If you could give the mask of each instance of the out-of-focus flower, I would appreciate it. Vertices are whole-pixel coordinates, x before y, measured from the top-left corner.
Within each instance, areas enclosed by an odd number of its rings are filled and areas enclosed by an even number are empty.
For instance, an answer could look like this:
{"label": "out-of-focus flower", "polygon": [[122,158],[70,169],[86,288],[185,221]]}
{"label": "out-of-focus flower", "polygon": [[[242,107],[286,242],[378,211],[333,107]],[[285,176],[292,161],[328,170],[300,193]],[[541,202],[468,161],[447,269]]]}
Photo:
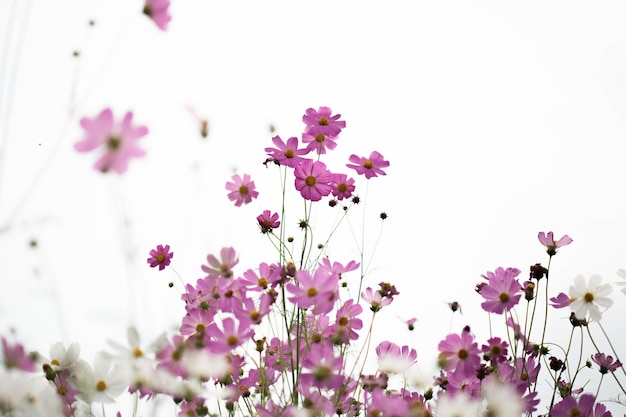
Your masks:
{"label": "out-of-focus flower", "polygon": [[144,8],[143,9],[143,13],[149,17],[156,25],[160,30],[165,31],[167,30],[167,26],[171,19],[171,15],[169,14],[170,0],[145,0]]}
{"label": "out-of-focus flower", "polygon": [[235,202],[235,206],[239,207],[243,204],[247,204],[251,202],[253,198],[257,198],[259,193],[255,190],[255,183],[251,179],[250,174],[244,174],[243,178],[236,174],[231,177],[232,182],[227,182],[225,186],[226,190],[229,191],[228,196],[230,200]]}
{"label": "out-of-focus flower", "polygon": [[79,152],[88,152],[100,148],[103,154],[95,161],[94,168],[101,172],[114,171],[119,174],[123,174],[128,169],[128,161],[132,158],[145,156],[146,152],[137,146],[137,141],[148,133],[147,127],[132,125],[133,112],[127,112],[121,122],[115,122],[111,108],[107,108],[94,118],[81,118],[80,123],[85,131],[85,135],[83,139],[75,144],[74,148]]}
{"label": "out-of-focus flower", "polygon": [[624,281],[622,282],[617,282],[617,285],[623,287],[621,290],[626,296],[626,270],[622,269],[620,269],[617,271],[617,275],[621,277]]}

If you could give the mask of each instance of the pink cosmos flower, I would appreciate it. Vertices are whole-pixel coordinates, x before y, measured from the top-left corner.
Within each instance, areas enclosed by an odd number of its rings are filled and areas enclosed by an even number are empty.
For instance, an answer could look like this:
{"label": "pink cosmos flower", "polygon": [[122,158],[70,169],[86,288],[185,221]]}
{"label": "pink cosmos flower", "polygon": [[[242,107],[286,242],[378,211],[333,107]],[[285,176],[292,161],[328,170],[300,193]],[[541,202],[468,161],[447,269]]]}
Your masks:
{"label": "pink cosmos flower", "polygon": [[270,158],[282,165],[293,168],[300,164],[305,158],[301,157],[307,154],[311,151],[305,148],[303,149],[298,149],[298,139],[295,137],[290,137],[285,144],[279,135],[272,137],[272,141],[277,148],[267,147],[265,150]]}
{"label": "pink cosmos flower", "polygon": [[314,313],[317,314],[321,312],[325,313],[332,310],[338,289],[338,280],[336,275],[329,275],[323,269],[318,268],[312,276],[308,270],[300,270],[296,272],[296,280],[298,284],[290,283],[286,284],[287,291],[293,295],[287,299],[296,305],[300,308],[308,308],[315,305]]}
{"label": "pink cosmos flower", "polygon": [[388,161],[386,161],[382,155],[376,151],[373,151],[369,157],[359,157],[354,154],[350,156],[349,160],[353,164],[347,164],[347,167],[354,169],[361,175],[365,175],[367,179],[381,175],[386,175],[382,168],[386,168],[390,165]]}
{"label": "pink cosmos flower", "polygon": [[115,122],[111,108],[107,108],[94,118],[82,118],[79,123],[85,131],[85,137],[73,146],[79,152],[88,152],[100,148],[102,155],[95,161],[94,169],[104,173],[112,170],[119,174],[123,174],[128,169],[128,162],[132,157],[144,157],[147,152],[137,147],[137,141],[149,132],[146,126],[132,126],[133,112],[127,112],[121,122]]}
{"label": "pink cosmos flower", "polygon": [[553,417],[588,416],[591,412],[596,398],[591,394],[584,394],[576,398],[570,395],[564,398],[553,407],[550,414]]}
{"label": "pink cosmos flower", "polygon": [[546,234],[545,232],[539,232],[538,237],[539,241],[547,248],[546,252],[551,256],[556,255],[557,249],[563,246],[569,245],[573,240],[567,235],[565,235],[561,238],[558,241],[554,239],[553,232],[551,231]]}
{"label": "pink cosmos flower", "polygon": [[619,360],[615,360],[611,355],[606,355],[603,353],[597,353],[592,356],[592,361],[596,363],[600,368],[600,373],[605,374],[609,372],[615,372],[618,368],[622,366],[621,362]]}
{"label": "pink cosmos flower", "polygon": [[37,369],[33,360],[25,350],[23,345],[17,342],[12,344],[4,337],[1,337],[2,353],[3,364],[5,368],[9,370],[16,369],[29,372],[33,372]]}
{"label": "pink cosmos flower", "polygon": [[514,268],[509,268],[505,269],[500,267],[496,269],[495,273],[489,272],[482,277],[488,280],[487,285],[481,286],[480,294],[486,301],[481,304],[482,308],[486,311],[501,314],[506,310],[507,311],[516,305],[521,297],[522,288],[520,284],[515,278],[521,271]]}
{"label": "pink cosmos flower", "polygon": [[173,256],[173,252],[170,252],[170,248],[169,245],[158,245],[156,249],[152,249],[149,254],[151,256],[147,259],[147,263],[153,268],[158,266],[161,271],[170,264]]}
{"label": "pink cosmos flower", "polygon": [[240,284],[246,291],[260,292],[266,289],[272,284],[280,280],[281,278],[281,271],[278,265],[273,264],[261,263],[258,269],[258,274],[254,269],[249,269],[244,273],[242,278],[239,278]]}
{"label": "pink cosmos flower", "polygon": [[406,345],[401,347],[389,341],[382,341],[376,348],[378,369],[383,372],[397,374],[406,372],[417,360],[417,353],[415,349],[411,349]]}
{"label": "pink cosmos flower", "polygon": [[438,344],[439,357],[444,369],[448,371],[453,370],[468,375],[473,375],[476,369],[480,364],[479,348],[472,335],[468,332],[463,331],[461,335],[457,334],[450,334]]}
{"label": "pink cosmos flower", "polygon": [[561,292],[555,297],[551,297],[550,300],[550,305],[555,308],[558,309],[566,307],[568,307],[573,300],[569,298],[567,294]]}
{"label": "pink cosmos flower", "polygon": [[319,155],[326,153],[326,149],[331,150],[335,149],[337,145],[336,141],[337,137],[333,137],[326,135],[322,133],[318,133],[314,135],[308,133],[304,133],[302,137],[303,143],[308,144],[306,149],[309,151],[315,151]]}
{"label": "pink cosmos flower", "polygon": [[330,338],[333,344],[349,344],[351,340],[357,340],[359,336],[356,330],[360,330],[363,326],[363,321],[356,317],[363,312],[363,308],[358,304],[354,304],[354,300],[351,299],[346,301],[342,307],[337,310],[335,324],[326,328],[326,336]]}
{"label": "pink cosmos flower", "polygon": [[202,265],[201,269],[211,277],[231,278],[233,274],[232,268],[239,262],[239,260],[235,250],[231,247],[226,247],[221,249],[220,254],[221,260],[217,259],[214,255],[210,254],[207,256],[208,266]]}
{"label": "pink cosmos flower", "polygon": [[385,297],[378,291],[374,291],[370,286],[361,293],[361,297],[364,301],[370,305],[370,310],[375,313],[381,310],[382,307],[390,305],[393,300],[393,297]]}
{"label": "pink cosmos flower", "polygon": [[294,171],[295,177],[295,187],[301,194],[303,198],[312,201],[319,201],[321,198],[330,194],[332,190],[331,182],[334,176],[326,168],[325,163],[306,159],[300,165],[296,166]]}
{"label": "pink cosmos flower", "polygon": [[333,174],[331,183],[332,187],[332,194],[339,200],[347,199],[350,198],[355,190],[355,180],[347,177],[347,175],[339,173],[341,174]]}
{"label": "pink cosmos flower", "polygon": [[143,9],[143,13],[149,17],[156,25],[160,30],[165,31],[167,30],[167,26],[171,19],[169,12],[170,0],[145,0],[144,8]]}
{"label": "pink cosmos flower", "polygon": [[338,136],[342,129],[346,127],[346,122],[338,119],[342,116],[339,114],[331,115],[332,111],[329,107],[320,107],[317,111],[312,108],[308,108],[303,116],[302,121],[306,124],[305,133],[314,136],[321,134],[331,137],[335,137]]}
{"label": "pink cosmos flower", "polygon": [[260,227],[263,234],[270,232],[274,229],[279,227],[280,225],[279,217],[278,213],[272,213],[268,210],[264,210],[261,215],[257,216],[257,221]]}
{"label": "pink cosmos flower", "polygon": [[251,322],[245,321],[236,322],[231,316],[223,319],[221,327],[214,323],[208,328],[206,334],[208,339],[206,342],[206,346],[208,350],[214,353],[224,353],[229,352],[241,345],[252,337],[254,332],[249,326]]}
{"label": "pink cosmos flower", "polygon": [[310,350],[303,349],[304,358],[302,360],[302,371],[300,375],[300,384],[309,385],[320,388],[338,389],[344,380],[344,376],[342,375],[343,361],[341,355],[336,355],[331,344],[311,344]]}
{"label": "pink cosmos flower", "polygon": [[254,181],[251,181],[251,176],[245,173],[242,179],[237,173],[231,177],[232,182],[227,182],[225,186],[226,190],[230,191],[227,196],[230,200],[235,202],[235,206],[240,207],[243,203],[247,204],[251,202],[253,198],[257,198],[259,193],[255,190],[255,186]]}

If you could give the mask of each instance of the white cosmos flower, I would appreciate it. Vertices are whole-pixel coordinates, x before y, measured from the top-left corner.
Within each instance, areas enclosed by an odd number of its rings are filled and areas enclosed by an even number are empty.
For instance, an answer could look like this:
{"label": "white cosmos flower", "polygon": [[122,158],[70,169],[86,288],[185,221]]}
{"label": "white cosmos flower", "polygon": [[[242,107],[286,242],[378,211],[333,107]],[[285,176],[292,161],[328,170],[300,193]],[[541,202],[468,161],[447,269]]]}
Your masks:
{"label": "white cosmos flower", "polygon": [[480,414],[480,404],[474,401],[464,392],[459,392],[452,396],[448,394],[440,395],[435,406],[435,410],[434,415],[441,417],[478,417]]}
{"label": "white cosmos flower", "polygon": [[46,362],[56,371],[67,369],[73,366],[79,358],[80,350],[80,345],[77,343],[73,343],[66,349],[62,342],[57,342],[50,346],[49,353],[51,358]]}
{"label": "white cosmos flower", "polygon": [[484,384],[483,391],[484,398],[487,400],[487,408],[489,416],[498,417],[518,417],[524,414],[523,405],[523,400],[521,395],[517,393],[516,389],[510,385],[504,384],[495,380],[491,380]]}
{"label": "white cosmos flower", "polygon": [[79,360],[74,366],[73,370],[75,375],[74,388],[78,390],[80,398],[89,403],[95,402],[108,403],[115,402],[115,398],[127,389],[129,385],[128,376],[125,368],[118,363],[114,363],[110,356],[101,351],[95,358],[93,369],[88,363],[83,360]]}
{"label": "white cosmos flower", "polygon": [[588,313],[593,320],[598,321],[601,319],[601,313],[599,307],[609,308],[613,302],[608,296],[612,291],[610,284],[601,284],[602,278],[598,275],[592,275],[587,283],[584,277],[580,275],[574,279],[574,285],[570,286],[569,297],[575,301],[570,302],[570,307],[574,312],[577,319],[586,319]]}
{"label": "white cosmos flower", "polygon": [[28,374],[21,372],[10,372],[8,373],[0,372],[0,415],[5,416],[52,417],[64,417],[61,401],[54,388],[50,383],[43,378],[39,376],[34,377]]}

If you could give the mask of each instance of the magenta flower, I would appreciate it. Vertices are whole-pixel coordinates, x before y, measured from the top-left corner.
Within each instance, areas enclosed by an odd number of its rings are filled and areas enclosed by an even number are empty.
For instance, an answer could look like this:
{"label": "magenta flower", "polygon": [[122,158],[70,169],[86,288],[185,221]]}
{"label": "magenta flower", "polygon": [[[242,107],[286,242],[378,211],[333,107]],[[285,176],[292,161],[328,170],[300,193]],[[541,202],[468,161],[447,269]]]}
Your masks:
{"label": "magenta flower", "polygon": [[278,136],[273,136],[272,141],[276,147],[274,148],[265,148],[265,151],[269,157],[280,164],[290,168],[294,168],[304,161],[303,155],[307,155],[310,151],[307,149],[298,149],[298,138],[294,137],[289,138],[286,143]]}
{"label": "magenta flower", "polygon": [[555,297],[551,297],[550,300],[550,305],[555,308],[557,309],[564,308],[569,306],[573,300],[569,298],[570,297],[566,294],[561,292]]}
{"label": "magenta flower", "polygon": [[354,154],[350,156],[349,160],[353,164],[347,164],[347,167],[354,169],[361,175],[365,175],[367,179],[381,175],[386,175],[382,168],[386,168],[390,165],[388,161],[384,160],[384,157],[380,153],[373,151],[369,157],[359,157]]}
{"label": "magenta flower", "polygon": [[170,248],[169,245],[158,245],[156,249],[153,249],[149,252],[150,256],[147,260],[147,263],[153,268],[158,266],[160,271],[169,265],[173,256],[173,252],[170,252]]}
{"label": "magenta flower", "polygon": [[112,170],[119,174],[123,174],[128,169],[128,162],[131,158],[145,156],[145,151],[137,147],[137,141],[148,133],[148,129],[144,126],[137,127],[132,125],[133,112],[127,112],[121,122],[115,122],[111,108],[107,108],[94,118],[81,118],[80,124],[86,132],[83,139],[75,144],[74,148],[79,152],[88,152],[100,148],[102,155],[95,161],[94,169],[104,173]]}
{"label": "magenta flower", "polygon": [[143,13],[149,17],[156,25],[160,30],[165,31],[167,30],[167,26],[171,19],[169,12],[170,0],[145,0],[144,8],[143,9]]}
{"label": "magenta flower", "polygon": [[202,265],[201,268],[210,277],[215,278],[219,277],[226,278],[231,278],[233,274],[232,268],[239,262],[239,260],[235,250],[231,247],[226,247],[221,249],[220,254],[221,260],[211,254],[207,256],[208,266]]}
{"label": "magenta flower", "polygon": [[346,122],[338,119],[342,116],[339,114],[331,115],[332,112],[330,108],[326,107],[320,107],[317,111],[312,108],[308,108],[303,116],[302,121],[306,124],[305,133],[314,137],[321,134],[331,137],[335,137],[338,136],[342,129],[346,127]]}
{"label": "magenta flower", "polygon": [[296,166],[294,171],[295,177],[295,187],[301,194],[303,198],[312,201],[319,201],[322,197],[330,194],[332,190],[331,182],[333,178],[332,174],[326,169],[326,165],[322,162],[309,160],[308,159],[303,161],[300,165]]}
{"label": "magenta flower", "polygon": [[261,215],[257,216],[257,220],[263,234],[270,232],[274,229],[280,227],[279,215],[276,213],[272,213],[268,210],[264,210]]}
{"label": "magenta flower", "polygon": [[603,353],[597,353],[592,356],[592,360],[600,367],[600,373],[605,374],[609,372],[615,372],[618,368],[622,366],[621,362],[619,360],[615,360],[611,355],[606,355]]}
{"label": "magenta flower", "polygon": [[472,335],[468,332],[463,331],[461,335],[457,334],[450,334],[438,344],[439,358],[444,369],[448,371],[453,370],[468,375],[473,375],[476,369],[480,364],[479,348]]}
{"label": "magenta flower", "polygon": [[306,149],[309,151],[315,151],[319,155],[326,153],[326,149],[331,150],[335,149],[337,145],[336,141],[337,137],[333,137],[326,135],[322,133],[318,133],[314,135],[308,133],[304,133],[302,137],[303,143],[308,144]]}
{"label": "magenta flower", "polygon": [[332,345],[318,343],[311,345],[310,351],[303,350],[304,356],[302,360],[302,371],[300,375],[300,384],[313,386],[319,388],[338,389],[344,380],[344,376],[342,374],[343,362],[341,354],[336,356]]}
{"label": "magenta flower", "polygon": [[553,232],[551,231],[546,234],[545,232],[539,232],[538,237],[539,241],[547,248],[546,252],[551,256],[556,255],[557,249],[563,246],[569,245],[573,240],[567,235],[565,235],[561,238],[558,241],[554,239]]}
{"label": "magenta flower", "polygon": [[2,355],[3,363],[2,363],[7,370],[11,370],[15,369],[30,372],[34,372],[37,368],[32,357],[29,356],[22,344],[15,342],[17,343],[11,344],[4,336],[0,338],[2,347]]}
{"label": "magenta flower", "polygon": [[355,189],[355,180],[346,176],[348,175],[342,174],[333,174],[331,183],[332,187],[332,194],[339,200],[347,199],[351,197]]}
{"label": "magenta flower", "polygon": [[300,308],[308,308],[315,305],[314,313],[326,313],[332,310],[338,289],[338,280],[336,275],[329,275],[322,268],[318,268],[312,276],[308,270],[298,270],[295,277],[298,284],[290,283],[286,284],[287,291],[293,295],[287,299],[296,305]]}
{"label": "magenta flower", "polygon": [[206,342],[206,346],[208,350],[214,353],[224,353],[232,351],[247,341],[253,336],[254,332],[249,326],[250,323],[246,321],[241,321],[237,323],[233,318],[228,317],[223,319],[221,327],[214,323],[208,328],[206,334],[208,338]]}
{"label": "magenta flower", "polygon": [[571,395],[565,397],[559,402],[555,404],[550,414],[553,417],[588,416],[591,412],[596,398],[591,394],[584,394],[576,398]]}
{"label": "magenta flower", "polygon": [[482,308],[486,311],[498,314],[502,314],[505,310],[509,310],[516,305],[521,297],[522,288],[520,284],[515,278],[521,271],[514,268],[507,268],[506,270],[500,267],[496,269],[495,273],[489,272],[482,277],[488,280],[486,285],[481,286],[480,290],[480,294],[486,301],[481,304]]}
{"label": "magenta flower", "polygon": [[295,137],[290,137],[285,144],[279,136],[276,136],[271,139],[276,148],[267,147],[265,150],[270,158],[282,165],[293,168],[300,164],[305,159],[301,156],[307,154],[311,151],[305,148],[303,149],[298,149],[298,139]]}
{"label": "magenta flower", "polygon": [[251,202],[253,198],[257,198],[259,193],[255,190],[255,185],[250,176],[251,175],[245,174],[242,179],[237,173],[231,177],[232,182],[227,182],[225,186],[226,190],[230,191],[227,196],[230,200],[235,202],[235,206],[240,207],[243,203],[247,204]]}

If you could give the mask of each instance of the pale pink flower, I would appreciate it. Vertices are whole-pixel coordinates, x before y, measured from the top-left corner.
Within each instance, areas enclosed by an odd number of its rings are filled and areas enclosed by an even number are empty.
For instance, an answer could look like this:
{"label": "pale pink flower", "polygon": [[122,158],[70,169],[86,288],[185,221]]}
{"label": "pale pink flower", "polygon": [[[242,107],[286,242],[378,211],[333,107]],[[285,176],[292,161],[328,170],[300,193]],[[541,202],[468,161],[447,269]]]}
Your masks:
{"label": "pale pink flower", "polygon": [[319,201],[321,198],[330,194],[332,190],[331,182],[334,176],[326,169],[326,165],[319,161],[307,160],[302,161],[300,165],[296,166],[294,171],[295,177],[295,187],[301,194],[303,198],[312,201]]}
{"label": "pale pink flower", "polygon": [[573,241],[568,235],[565,235],[557,241],[554,238],[553,232],[551,231],[546,234],[545,232],[539,232],[538,237],[539,241],[547,248],[546,251],[551,257],[556,254],[558,248],[568,245]]}
{"label": "pale pink flower", "polygon": [[156,25],[160,30],[165,31],[167,30],[167,26],[171,19],[169,12],[170,0],[145,0],[144,8],[143,9],[143,13],[149,17]]}
{"label": "pale pink flower", "polygon": [[121,122],[114,120],[111,108],[107,108],[94,118],[81,118],[80,123],[85,131],[85,135],[83,139],[75,144],[74,148],[79,152],[87,152],[97,149],[101,149],[101,155],[94,164],[95,169],[102,172],[114,171],[122,175],[128,169],[128,162],[132,157],[144,157],[146,152],[137,146],[137,141],[148,133],[148,129],[144,126],[137,127],[132,124],[133,112],[127,112]]}
{"label": "pale pink flower", "polygon": [[227,182],[225,186],[226,190],[230,191],[227,196],[230,200],[235,202],[235,206],[239,207],[243,204],[247,204],[251,202],[253,198],[257,198],[259,193],[255,190],[255,185],[249,174],[244,174],[243,178],[236,174],[231,177],[232,182]]}

